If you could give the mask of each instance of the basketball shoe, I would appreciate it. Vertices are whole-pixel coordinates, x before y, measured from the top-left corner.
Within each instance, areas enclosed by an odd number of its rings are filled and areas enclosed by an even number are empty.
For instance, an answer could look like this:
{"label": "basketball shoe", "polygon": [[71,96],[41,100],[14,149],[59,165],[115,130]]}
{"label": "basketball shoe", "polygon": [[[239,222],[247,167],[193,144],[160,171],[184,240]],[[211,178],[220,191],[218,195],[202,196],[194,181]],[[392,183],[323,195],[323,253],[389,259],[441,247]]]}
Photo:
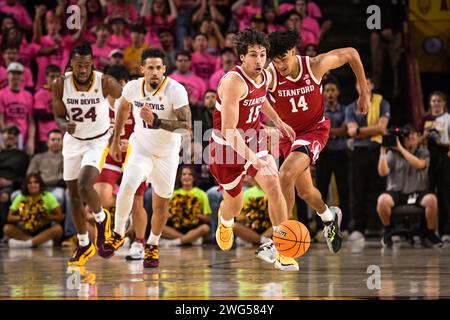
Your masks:
{"label": "basketball shoe", "polygon": [[130,261],[135,260],[140,260],[144,259],[144,246],[142,243],[138,242],[134,241],[136,242],[133,242],[130,248],[129,253],[130,254],[126,255],[126,260]]}
{"label": "basketball shoe", "polygon": [[299,270],[299,266],[298,262],[294,259],[289,257],[286,257],[278,253],[277,254],[276,259],[274,264],[275,268],[285,271],[297,271]]}
{"label": "basketball shoe", "polygon": [[261,245],[257,251],[255,253],[257,257],[266,262],[270,263],[274,263],[276,260],[276,251],[272,240],[269,241]]}
{"label": "basketball shoe", "polygon": [[124,238],[120,237],[122,236],[115,232],[113,232],[112,236],[107,239],[99,249],[98,253],[101,257],[105,258],[109,258],[113,256],[115,252],[116,251],[122,246],[124,242]]}
{"label": "basketball shoe", "polygon": [[111,216],[110,212],[106,209],[103,209],[105,213],[105,219],[100,223],[95,223],[96,229],[95,227],[96,233],[96,246],[98,250],[102,245],[103,245],[105,241],[111,237]]}
{"label": "basketball shoe", "polygon": [[77,247],[74,252],[72,258],[70,258],[68,262],[68,266],[84,266],[88,259],[95,255],[96,251],[94,244],[90,241],[88,245],[83,247],[78,244]]}
{"label": "basketball shoe", "polygon": [[340,223],[342,219],[342,214],[341,210],[337,207],[332,206],[328,208],[333,212],[334,218],[332,221],[324,223],[323,234],[327,243],[329,250],[333,253],[337,253],[340,249],[342,245],[343,240],[343,236],[340,229]]}
{"label": "basketball shoe", "polygon": [[145,245],[144,258],[144,263],[143,261],[144,268],[155,268],[159,266],[159,253],[158,246],[156,245],[147,244]]}
{"label": "basketball shoe", "polygon": [[233,244],[234,239],[233,228],[231,227],[225,227],[222,223],[220,217],[221,217],[221,213],[219,211],[218,216],[218,226],[216,232],[216,241],[220,249],[224,251],[227,251],[231,249]]}

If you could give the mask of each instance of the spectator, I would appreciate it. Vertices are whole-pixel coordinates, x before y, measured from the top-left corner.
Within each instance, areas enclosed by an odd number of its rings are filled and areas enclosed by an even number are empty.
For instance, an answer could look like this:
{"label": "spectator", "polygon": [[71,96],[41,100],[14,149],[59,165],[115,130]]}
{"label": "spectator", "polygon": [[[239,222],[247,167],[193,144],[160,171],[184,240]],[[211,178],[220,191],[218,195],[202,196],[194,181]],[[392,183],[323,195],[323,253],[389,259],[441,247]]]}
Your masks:
{"label": "spectator", "polygon": [[131,41],[125,31],[125,26],[128,22],[121,16],[114,16],[110,18],[107,18],[105,22],[111,26],[112,34],[108,40],[107,45],[111,47],[116,48],[123,50],[127,47],[131,45]]}
{"label": "spectator", "polygon": [[45,11],[45,6],[39,6],[36,11],[36,15],[34,23],[34,31],[33,40],[42,47],[37,58],[37,62],[38,68],[36,89],[41,89],[46,82],[45,72],[47,65],[52,64],[59,66],[61,70],[65,70],[70,58],[70,52],[83,37],[85,33],[87,24],[86,11],[85,5],[81,5],[81,28],[72,34],[61,34],[62,24],[60,16],[54,14],[50,11],[47,12],[45,20],[46,25],[47,35],[42,36],[41,23],[41,18]]}
{"label": "spectator", "polygon": [[175,70],[176,66],[175,62],[176,58],[175,59],[176,54],[174,44],[174,38],[172,33],[169,29],[161,28],[160,28],[158,32],[159,41],[161,45],[163,51],[165,55],[166,74],[170,74]]}
{"label": "spectator", "polygon": [[[52,96],[51,87],[53,80],[60,76],[61,72],[59,67],[55,65],[48,65],[46,69],[46,76],[47,82],[42,89],[39,89],[34,96],[34,116],[37,121],[38,142],[36,150],[38,152],[43,152],[47,150],[47,141],[49,137],[49,133],[53,130],[57,129],[57,125],[54,116],[52,106]],[[44,178],[44,182],[48,185],[48,183]]]}
{"label": "spectator", "polygon": [[434,246],[442,246],[442,241],[436,234],[438,214],[438,205],[436,196],[429,191],[427,167],[429,166],[430,158],[429,153],[426,147],[417,145],[419,141],[417,133],[411,125],[407,125],[402,129],[403,142],[396,136],[396,148],[387,150],[382,146],[378,164],[378,172],[382,177],[387,176],[387,185],[386,192],[380,195],[378,199],[377,211],[384,228],[381,241],[383,246],[392,247],[392,237],[391,216],[393,208],[400,205],[414,205],[423,207],[425,210],[426,226],[424,233],[425,238]]}
{"label": "spectator", "polygon": [[[347,131],[349,136],[354,139],[353,146],[353,151],[351,155],[351,183],[352,207],[350,211],[353,215],[354,225],[349,240],[354,241],[364,239],[364,233],[368,225],[369,220],[376,217],[376,204],[377,198],[383,187],[382,185],[383,181],[378,175],[377,168],[382,137],[386,132],[387,125],[390,118],[390,106],[388,101],[384,100],[381,95],[372,93],[373,83],[370,77],[366,77],[371,96],[371,105],[366,115],[357,113],[357,100],[346,107],[346,114],[345,121],[347,125]],[[360,88],[357,84],[356,89],[359,93]]]}
{"label": "spectator", "polygon": [[251,20],[251,24],[250,28],[266,34],[267,34],[267,29],[266,22],[264,18],[260,16],[254,16]]}
{"label": "spectator", "polygon": [[31,31],[32,27],[32,20],[28,12],[22,4],[17,0],[7,0],[0,2],[0,12],[12,15],[20,26],[26,30]]}
{"label": "spectator", "polygon": [[5,14],[7,15],[3,15],[0,19],[1,19],[0,26],[0,33],[3,34],[5,30],[9,29],[16,26],[17,24],[17,22],[15,18],[11,15]]}
{"label": "spectator", "polygon": [[124,59],[125,65],[129,72],[131,77],[139,77],[141,74],[140,68],[141,66],[141,57],[144,50],[148,48],[147,44],[144,43],[144,39],[146,31],[145,27],[140,24],[136,24],[131,26],[131,45],[127,47],[124,51]]}
{"label": "spectator", "polygon": [[200,4],[202,0],[174,0],[175,7],[177,8],[177,17],[175,25],[176,29],[176,33],[177,49],[180,50],[184,48],[186,39],[195,35],[195,30],[191,21],[196,9]]}
{"label": "spectator", "polygon": [[284,24],[287,30],[288,29],[296,31],[300,36],[299,42],[298,43],[297,48],[299,52],[304,52],[304,49],[307,44],[315,44],[315,39],[313,34],[307,31],[304,31],[301,26],[301,17],[298,13],[294,11],[288,15],[288,17]]}
{"label": "spectator", "polygon": [[[349,219],[350,215],[349,208],[349,168],[348,163],[349,161],[347,143],[347,128],[345,122],[345,106],[341,104],[338,100],[340,93],[337,83],[329,82],[324,85],[325,117],[330,119],[331,127],[328,141],[316,165],[316,175],[317,187],[321,194],[323,199],[327,199],[332,174],[334,174],[339,197],[339,206],[343,213],[342,221],[340,226],[342,231],[348,230]],[[322,225],[318,219],[316,225]]]}
{"label": "spectator", "polygon": [[170,76],[170,77],[184,85],[188,93],[189,101],[192,107],[193,106],[197,105],[201,100],[206,90],[203,80],[194,74],[190,70],[191,57],[189,53],[185,51],[181,51],[176,54],[176,69]]}
{"label": "spectator", "polygon": [[296,0],[295,3],[295,12],[299,14],[301,21],[301,30],[305,33],[307,32],[312,34],[314,38],[312,39],[314,39],[312,43],[314,44],[318,44],[321,37],[321,30],[319,24],[316,19],[313,18],[309,16],[308,15],[306,0]]}
{"label": "spectator", "polygon": [[10,196],[13,191],[19,189],[25,177],[29,161],[28,155],[23,150],[18,150],[17,145],[18,136],[20,131],[14,124],[9,124],[2,127],[2,137],[3,145],[0,151],[0,233],[2,233],[3,227],[8,209],[10,200]]}
{"label": "spectator", "polygon": [[18,61],[27,67],[30,67],[31,61],[35,59],[35,57],[43,51],[39,44],[33,43],[29,43],[24,35],[23,31],[17,26],[12,27],[4,30],[2,34],[1,41],[1,47],[8,45],[19,49],[19,56]]}
{"label": "spectator", "polygon": [[219,58],[207,53],[208,41],[207,43],[208,36],[202,33],[200,33],[195,36],[194,41],[194,48],[195,50],[191,57],[191,61],[190,70],[194,72],[199,78],[203,79],[206,89],[209,84],[209,79],[211,75],[215,72],[217,67],[219,63]]}
{"label": "spectator", "polygon": [[120,49],[115,49],[111,51],[109,55],[109,66],[122,65],[124,65],[124,54],[122,50]]}
{"label": "spectator", "polygon": [[270,33],[284,29],[279,25],[277,23],[277,15],[273,7],[271,6],[265,6],[264,8],[264,12],[263,16],[265,20],[267,27],[267,32]]}
{"label": "spectator", "polygon": [[312,44],[309,44],[305,46],[305,55],[310,57],[314,57],[318,55],[318,49],[316,45]]}
{"label": "spectator", "polygon": [[21,147],[23,142],[26,141],[26,150],[31,156],[34,152],[35,146],[35,121],[33,115],[33,95],[23,88],[23,76],[24,68],[22,64],[15,62],[9,64],[7,69],[8,75],[8,86],[0,91],[0,126],[4,123],[14,123],[20,130],[21,137],[22,141],[18,142]]}
{"label": "spectator", "polygon": [[423,118],[420,126],[423,133],[423,138],[427,139],[428,143],[428,148],[430,152],[430,168],[429,170],[431,191],[437,190],[437,194],[439,202],[439,232],[442,236],[444,242],[450,242],[450,154],[449,150],[450,144],[450,114],[446,111],[447,107],[447,96],[443,93],[439,91],[435,91],[431,93],[429,98],[430,112]]}
{"label": "spectator", "polygon": [[236,63],[240,63],[239,58],[238,60],[237,48],[236,37],[236,33],[234,32],[227,32],[225,36],[225,47],[227,48],[231,48],[234,52],[237,58],[236,59]]}
{"label": "spectator", "polygon": [[[8,86],[8,79],[7,68],[9,64],[14,62],[18,62],[19,54],[18,56],[19,51],[17,47],[12,46],[7,43],[2,47],[2,55],[5,66],[0,66],[0,90]],[[34,88],[34,83],[33,76],[31,71],[28,67],[24,66],[24,71],[23,75],[24,79],[22,86],[26,89],[32,92]]]}
{"label": "spectator", "polygon": [[124,19],[133,23],[139,22],[138,21],[139,17],[138,13],[136,9],[130,2],[131,1],[123,0],[109,0],[106,6],[106,15],[107,17],[114,16],[120,16],[124,18]]}
{"label": "spectator", "polygon": [[217,90],[218,85],[221,78],[229,71],[235,67],[237,57],[232,48],[226,48],[221,51],[221,62],[222,68],[213,73],[209,80],[209,89],[213,90]]}
{"label": "spectator", "polygon": [[202,244],[203,237],[210,233],[209,218],[211,211],[206,193],[195,186],[195,180],[193,167],[188,166],[180,166],[179,173],[177,181],[178,187],[174,192],[169,203],[169,210],[170,216],[168,220],[167,225],[163,230],[162,237],[169,240],[160,241],[160,246],[174,246],[186,244]]}
{"label": "spectator", "polygon": [[262,16],[263,0],[238,0],[232,5],[231,9],[234,15],[239,22],[239,30],[243,30],[250,27],[251,23],[251,19],[255,16]]}
{"label": "spectator", "polygon": [[101,23],[95,27],[96,41],[92,46],[92,50],[94,57],[94,65],[97,70],[104,72],[109,65],[110,64],[109,55],[113,49],[113,47],[111,47],[107,44],[111,31],[111,29],[109,25]]}
{"label": "spectator", "polygon": [[88,41],[90,43],[94,43],[96,40],[96,30],[98,25],[104,24],[104,17],[105,19],[104,9],[101,4],[99,0],[86,0],[87,18],[87,31],[85,37],[85,41]]}
{"label": "spectator", "polygon": [[244,191],[243,199],[244,205],[241,212],[241,215],[237,217],[235,222],[233,225],[233,231],[237,237],[236,244],[244,246],[249,245],[260,245],[264,243],[269,242],[272,235],[272,227],[269,216],[267,200],[265,194],[256,182],[254,180],[253,186]]}
{"label": "spectator", "polygon": [[[192,22],[197,25],[203,21],[210,21],[215,23],[220,31],[220,27],[227,21],[220,11],[219,11],[215,0],[201,0],[201,4],[199,8],[195,13],[192,18]],[[223,5],[219,7],[223,10]],[[227,3],[228,7],[229,9],[229,5]]]}
{"label": "spectator", "polygon": [[202,126],[203,148],[204,148],[208,145],[210,136],[211,133],[205,135],[208,131],[213,128],[213,115],[215,108],[217,91],[210,89],[208,89],[204,95],[202,104],[197,108],[193,110],[193,120],[200,122]]}
{"label": "spectator", "polygon": [[27,170],[27,174],[35,173],[39,174],[46,186],[49,192],[53,194],[61,205],[65,204],[64,187],[63,172],[62,142],[63,138],[62,134],[59,130],[55,129],[47,133],[48,137],[47,141],[48,151],[37,154],[32,158]]}
{"label": "spectator", "polygon": [[145,26],[148,31],[145,37],[145,42],[149,47],[156,48],[161,48],[161,45],[159,37],[159,30],[162,29],[171,30],[173,22],[177,17],[177,9],[175,5],[173,0],[152,0],[151,5],[150,14],[147,9],[148,5],[148,0],[144,0],[140,14]]}
{"label": "spectator", "polygon": [[224,38],[217,23],[210,19],[205,19],[201,24],[199,31],[207,36],[207,52],[213,55],[217,55],[220,51],[220,50],[224,48]]}
{"label": "spectator", "polygon": [[58,222],[62,221],[64,217],[61,211],[60,205],[54,196],[49,192],[45,191],[45,185],[38,173],[33,173],[28,175],[22,187],[21,194],[15,199],[10,207],[7,220],[8,222],[3,229],[4,233],[9,239],[8,244],[10,248],[31,248],[40,245],[47,247],[52,247],[54,243],[61,239],[63,232],[62,226]]}

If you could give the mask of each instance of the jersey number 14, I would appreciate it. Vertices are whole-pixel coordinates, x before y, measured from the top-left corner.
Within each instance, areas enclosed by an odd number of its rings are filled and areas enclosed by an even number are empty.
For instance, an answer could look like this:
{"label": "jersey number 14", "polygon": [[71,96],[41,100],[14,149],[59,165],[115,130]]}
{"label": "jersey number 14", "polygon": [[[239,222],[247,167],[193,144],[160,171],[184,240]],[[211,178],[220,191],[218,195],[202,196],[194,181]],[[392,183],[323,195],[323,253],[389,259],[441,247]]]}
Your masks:
{"label": "jersey number 14", "polygon": [[296,105],[294,97],[289,100],[291,104],[292,108],[292,112],[294,113],[298,112],[298,109],[301,108],[303,112],[308,110],[308,106],[305,100],[305,98],[304,96],[300,96],[299,100],[297,105]]}

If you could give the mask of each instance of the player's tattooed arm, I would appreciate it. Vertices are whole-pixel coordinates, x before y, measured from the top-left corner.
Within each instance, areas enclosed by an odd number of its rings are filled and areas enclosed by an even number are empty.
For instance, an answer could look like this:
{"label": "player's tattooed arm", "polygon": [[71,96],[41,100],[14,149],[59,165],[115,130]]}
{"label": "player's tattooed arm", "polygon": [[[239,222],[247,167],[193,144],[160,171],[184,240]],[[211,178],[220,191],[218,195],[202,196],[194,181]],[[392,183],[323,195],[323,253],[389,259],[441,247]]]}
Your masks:
{"label": "player's tattooed arm", "polygon": [[175,110],[174,111],[175,114],[177,118],[177,120],[173,120],[159,119],[160,121],[159,128],[172,132],[178,129],[182,129],[191,130],[192,125],[191,122],[192,114],[191,116],[191,111],[189,105],[187,105],[182,107]]}
{"label": "player's tattooed arm", "polygon": [[75,123],[71,122],[67,119],[67,111],[64,103],[62,99],[63,97],[64,79],[64,75],[54,80],[52,84],[52,104],[53,112],[58,128],[63,131],[66,131],[71,134],[75,131]]}
{"label": "player's tattooed arm", "polygon": [[102,77],[102,86],[105,97],[110,96],[116,99],[120,98],[122,94],[122,86],[118,83],[116,79],[109,75],[103,74]]}

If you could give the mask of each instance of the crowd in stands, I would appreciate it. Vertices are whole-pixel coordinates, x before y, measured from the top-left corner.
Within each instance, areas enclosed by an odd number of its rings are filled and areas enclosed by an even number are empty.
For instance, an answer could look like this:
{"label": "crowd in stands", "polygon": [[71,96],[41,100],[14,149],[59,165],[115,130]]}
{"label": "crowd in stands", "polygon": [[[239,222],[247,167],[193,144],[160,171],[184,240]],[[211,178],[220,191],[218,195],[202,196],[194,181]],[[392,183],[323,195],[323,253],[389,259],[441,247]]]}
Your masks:
{"label": "crowd in stands", "polygon": [[[317,1],[295,0],[278,1],[258,0],[150,0],[136,1],[114,0],[77,0],[37,1],[0,0],[0,237],[12,247],[56,244],[63,240],[68,244],[75,231],[72,222],[62,174],[62,149],[63,133],[59,131],[52,112],[51,84],[54,79],[65,72],[71,50],[82,41],[91,42],[95,69],[105,73],[111,66],[124,65],[133,79],[139,77],[141,52],[148,47],[162,48],[166,56],[167,75],[186,86],[194,121],[200,121],[203,133],[212,128],[217,86],[221,77],[239,63],[234,40],[240,29],[253,28],[267,33],[288,28],[296,30],[300,34],[298,54],[316,57],[321,40],[332,26],[331,20],[324,19]],[[357,114],[356,101],[348,105],[340,103],[340,80],[328,74],[323,82],[324,110],[331,123],[329,141],[315,168],[316,184],[324,199],[338,203],[344,214],[341,228],[347,232],[350,242],[365,239],[368,230],[382,226],[384,243],[389,246],[391,233],[390,216],[393,207],[402,203],[423,206],[426,218],[425,231],[433,245],[439,242],[432,234],[450,242],[450,119],[447,96],[441,92],[433,92],[429,98],[428,112],[419,128],[410,127],[398,144],[384,147],[383,136],[389,135],[391,106],[388,100],[374,91],[368,115]],[[176,190],[170,202],[170,219],[163,233],[164,245],[202,244],[203,240],[213,241],[217,223],[217,212],[222,197],[206,164],[180,166]],[[245,204],[242,213],[234,227],[238,245],[257,245],[265,242],[272,235],[264,194],[254,181],[246,181]],[[311,215],[305,215],[299,200],[296,216],[317,235],[321,224]],[[66,9],[77,4],[81,16],[79,27],[68,29],[72,11]],[[374,51],[383,37],[397,38],[398,27],[393,34],[372,34]],[[207,144],[207,138],[200,142],[192,141],[192,150],[201,155]],[[379,72],[377,68],[373,78],[368,77],[369,88],[381,87]],[[151,185],[143,196],[147,214],[151,215]],[[333,174],[336,188],[330,186]],[[407,197],[417,193],[414,202]]]}

